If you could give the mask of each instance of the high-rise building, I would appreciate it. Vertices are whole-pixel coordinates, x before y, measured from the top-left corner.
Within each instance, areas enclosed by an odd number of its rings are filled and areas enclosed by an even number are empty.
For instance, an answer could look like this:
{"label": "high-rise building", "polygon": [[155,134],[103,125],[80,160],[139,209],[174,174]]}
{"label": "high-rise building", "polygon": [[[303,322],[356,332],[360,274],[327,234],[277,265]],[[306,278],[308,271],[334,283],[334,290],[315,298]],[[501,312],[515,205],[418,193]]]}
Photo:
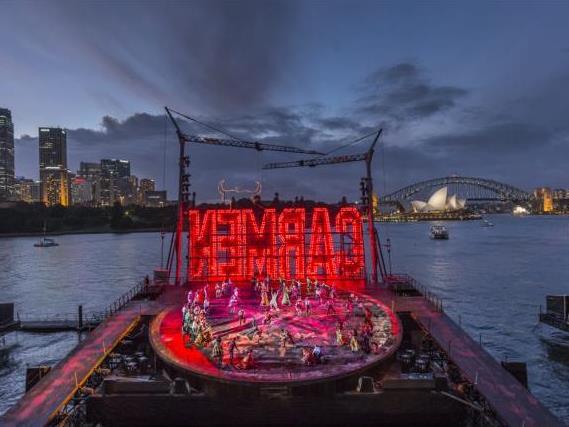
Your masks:
{"label": "high-rise building", "polygon": [[40,201],[39,192],[40,187],[39,182],[32,179],[28,179],[24,177],[16,177],[14,185],[14,200],[21,201],[28,203],[34,203]]}
{"label": "high-rise building", "polygon": [[70,203],[70,186],[67,165],[66,130],[59,128],[53,128],[41,127],[39,130],[39,150],[40,172],[40,193],[41,201],[49,206],[60,204],[67,207]]}
{"label": "high-rise building", "polygon": [[122,204],[124,201],[125,195],[123,190],[127,184],[125,180],[130,176],[130,161],[126,160],[110,159],[101,159],[101,175],[99,197],[101,206],[112,206],[115,202],[119,202]]}
{"label": "high-rise building", "polygon": [[80,167],[78,171],[77,170],[77,175],[88,180],[95,180],[101,176],[101,164],[93,162],[80,162]]}
{"label": "high-rise building", "polygon": [[4,108],[0,108],[0,201],[5,200],[9,200],[14,198],[14,190],[15,174],[14,163],[14,129],[10,110]]}
{"label": "high-rise building", "polygon": [[155,191],[155,181],[151,179],[146,178],[142,178],[141,180],[140,178],[139,193],[139,204],[144,205],[145,203],[145,193],[147,192],[151,192]]}
{"label": "high-rise building", "polygon": [[553,212],[553,197],[551,189],[547,187],[541,187],[543,188],[538,188],[534,191],[534,195],[541,203],[541,211],[545,213]]}
{"label": "high-rise building", "polygon": [[130,161],[126,160],[112,159],[101,159],[101,171],[103,175],[111,176],[117,178],[121,178],[130,176]]}
{"label": "high-rise building", "polygon": [[75,176],[71,181],[71,200],[73,205],[90,205],[93,200],[93,188],[91,183],[87,179],[80,176]]}

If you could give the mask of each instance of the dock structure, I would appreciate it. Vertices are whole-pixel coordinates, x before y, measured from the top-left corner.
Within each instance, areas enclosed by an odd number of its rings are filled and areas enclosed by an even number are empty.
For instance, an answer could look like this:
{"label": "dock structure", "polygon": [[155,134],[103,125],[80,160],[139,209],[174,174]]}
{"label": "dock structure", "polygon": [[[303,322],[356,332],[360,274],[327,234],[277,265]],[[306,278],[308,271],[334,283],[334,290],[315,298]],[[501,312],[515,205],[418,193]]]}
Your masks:
{"label": "dock structure", "polygon": [[59,412],[67,402],[83,384],[121,339],[127,335],[138,322],[142,313],[146,312],[148,305],[144,302],[133,301],[105,321],[97,328],[64,359],[55,366],[48,375],[41,380],[13,407],[0,419],[0,424],[4,426],[42,426],[48,424]]}
{"label": "dock structure", "polygon": [[[401,316],[411,316],[442,348],[446,349],[449,358],[459,369],[464,378],[470,382],[489,404],[501,424],[512,426],[539,427],[545,426],[552,427],[564,425],[488,353],[443,311],[439,302],[418,292],[414,294],[408,292],[404,295],[384,287],[370,286],[364,292],[383,302]],[[53,423],[66,405],[111,352],[139,323],[142,316],[154,316],[183,302],[184,288],[172,287],[154,301],[131,301],[103,322],[68,356],[59,363],[12,408],[0,420],[2,426],[38,426]]]}
{"label": "dock structure", "polygon": [[565,425],[546,408],[512,375],[507,371],[478,343],[474,340],[445,313],[436,301],[430,301],[422,295],[414,296],[402,296],[387,290],[383,289],[369,292],[387,303],[391,302],[397,313],[409,313],[447,352],[449,359],[458,366],[462,374],[469,380],[491,405],[500,420],[508,426],[540,427],[545,426],[561,426]]}

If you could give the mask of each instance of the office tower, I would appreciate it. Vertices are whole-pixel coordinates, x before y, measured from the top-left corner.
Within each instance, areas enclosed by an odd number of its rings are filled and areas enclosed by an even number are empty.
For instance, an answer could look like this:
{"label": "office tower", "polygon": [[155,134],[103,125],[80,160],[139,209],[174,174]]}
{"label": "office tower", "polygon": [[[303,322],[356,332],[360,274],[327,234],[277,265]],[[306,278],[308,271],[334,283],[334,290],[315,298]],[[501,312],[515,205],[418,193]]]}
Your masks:
{"label": "office tower", "polygon": [[77,170],[77,175],[88,180],[95,180],[101,176],[101,164],[93,162],[80,162],[80,167],[78,171]]}
{"label": "office tower", "polygon": [[140,180],[139,191],[139,204],[144,205],[145,203],[145,193],[147,192],[151,192],[155,191],[155,181],[151,179],[143,178]]}
{"label": "office tower", "polygon": [[100,198],[100,204],[103,206],[112,206],[115,202],[124,203],[125,196],[124,189],[126,184],[125,180],[130,176],[130,161],[126,160],[110,159],[101,159],[101,175],[99,196]]}
{"label": "office tower", "polygon": [[0,108],[0,201],[13,199],[14,195],[15,170],[14,167],[14,129],[10,110],[2,108]]}
{"label": "office tower", "polygon": [[43,127],[39,129],[39,150],[40,172],[40,196],[42,202],[49,206],[57,205],[68,206],[70,202],[70,187],[67,164],[66,130],[59,128],[51,128]]}
{"label": "office tower", "polygon": [[541,187],[543,188],[538,188],[534,191],[534,195],[536,199],[540,202],[540,210],[544,213],[548,213],[553,211],[553,198],[551,189],[547,187]]}

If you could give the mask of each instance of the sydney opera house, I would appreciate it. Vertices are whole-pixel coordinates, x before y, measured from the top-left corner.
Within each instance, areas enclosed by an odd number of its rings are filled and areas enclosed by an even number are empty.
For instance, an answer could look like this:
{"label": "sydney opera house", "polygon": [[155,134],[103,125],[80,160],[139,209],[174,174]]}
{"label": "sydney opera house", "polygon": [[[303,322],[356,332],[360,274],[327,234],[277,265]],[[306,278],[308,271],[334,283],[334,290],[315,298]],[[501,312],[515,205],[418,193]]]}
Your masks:
{"label": "sydney opera house", "polygon": [[421,201],[412,201],[411,205],[413,212],[418,213],[434,212],[453,211],[464,209],[466,204],[466,200],[457,198],[456,194],[449,197],[447,187],[442,187],[431,195],[427,202]]}

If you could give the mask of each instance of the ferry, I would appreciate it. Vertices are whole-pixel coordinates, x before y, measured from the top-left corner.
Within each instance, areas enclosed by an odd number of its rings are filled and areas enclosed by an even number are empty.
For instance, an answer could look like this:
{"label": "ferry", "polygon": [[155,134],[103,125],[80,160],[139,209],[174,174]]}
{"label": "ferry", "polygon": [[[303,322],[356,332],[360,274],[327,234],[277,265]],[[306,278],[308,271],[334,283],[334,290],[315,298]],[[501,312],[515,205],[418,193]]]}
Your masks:
{"label": "ferry", "polygon": [[449,238],[449,234],[448,230],[445,226],[439,225],[432,225],[430,231],[430,235],[431,239],[440,240],[448,240]]}

